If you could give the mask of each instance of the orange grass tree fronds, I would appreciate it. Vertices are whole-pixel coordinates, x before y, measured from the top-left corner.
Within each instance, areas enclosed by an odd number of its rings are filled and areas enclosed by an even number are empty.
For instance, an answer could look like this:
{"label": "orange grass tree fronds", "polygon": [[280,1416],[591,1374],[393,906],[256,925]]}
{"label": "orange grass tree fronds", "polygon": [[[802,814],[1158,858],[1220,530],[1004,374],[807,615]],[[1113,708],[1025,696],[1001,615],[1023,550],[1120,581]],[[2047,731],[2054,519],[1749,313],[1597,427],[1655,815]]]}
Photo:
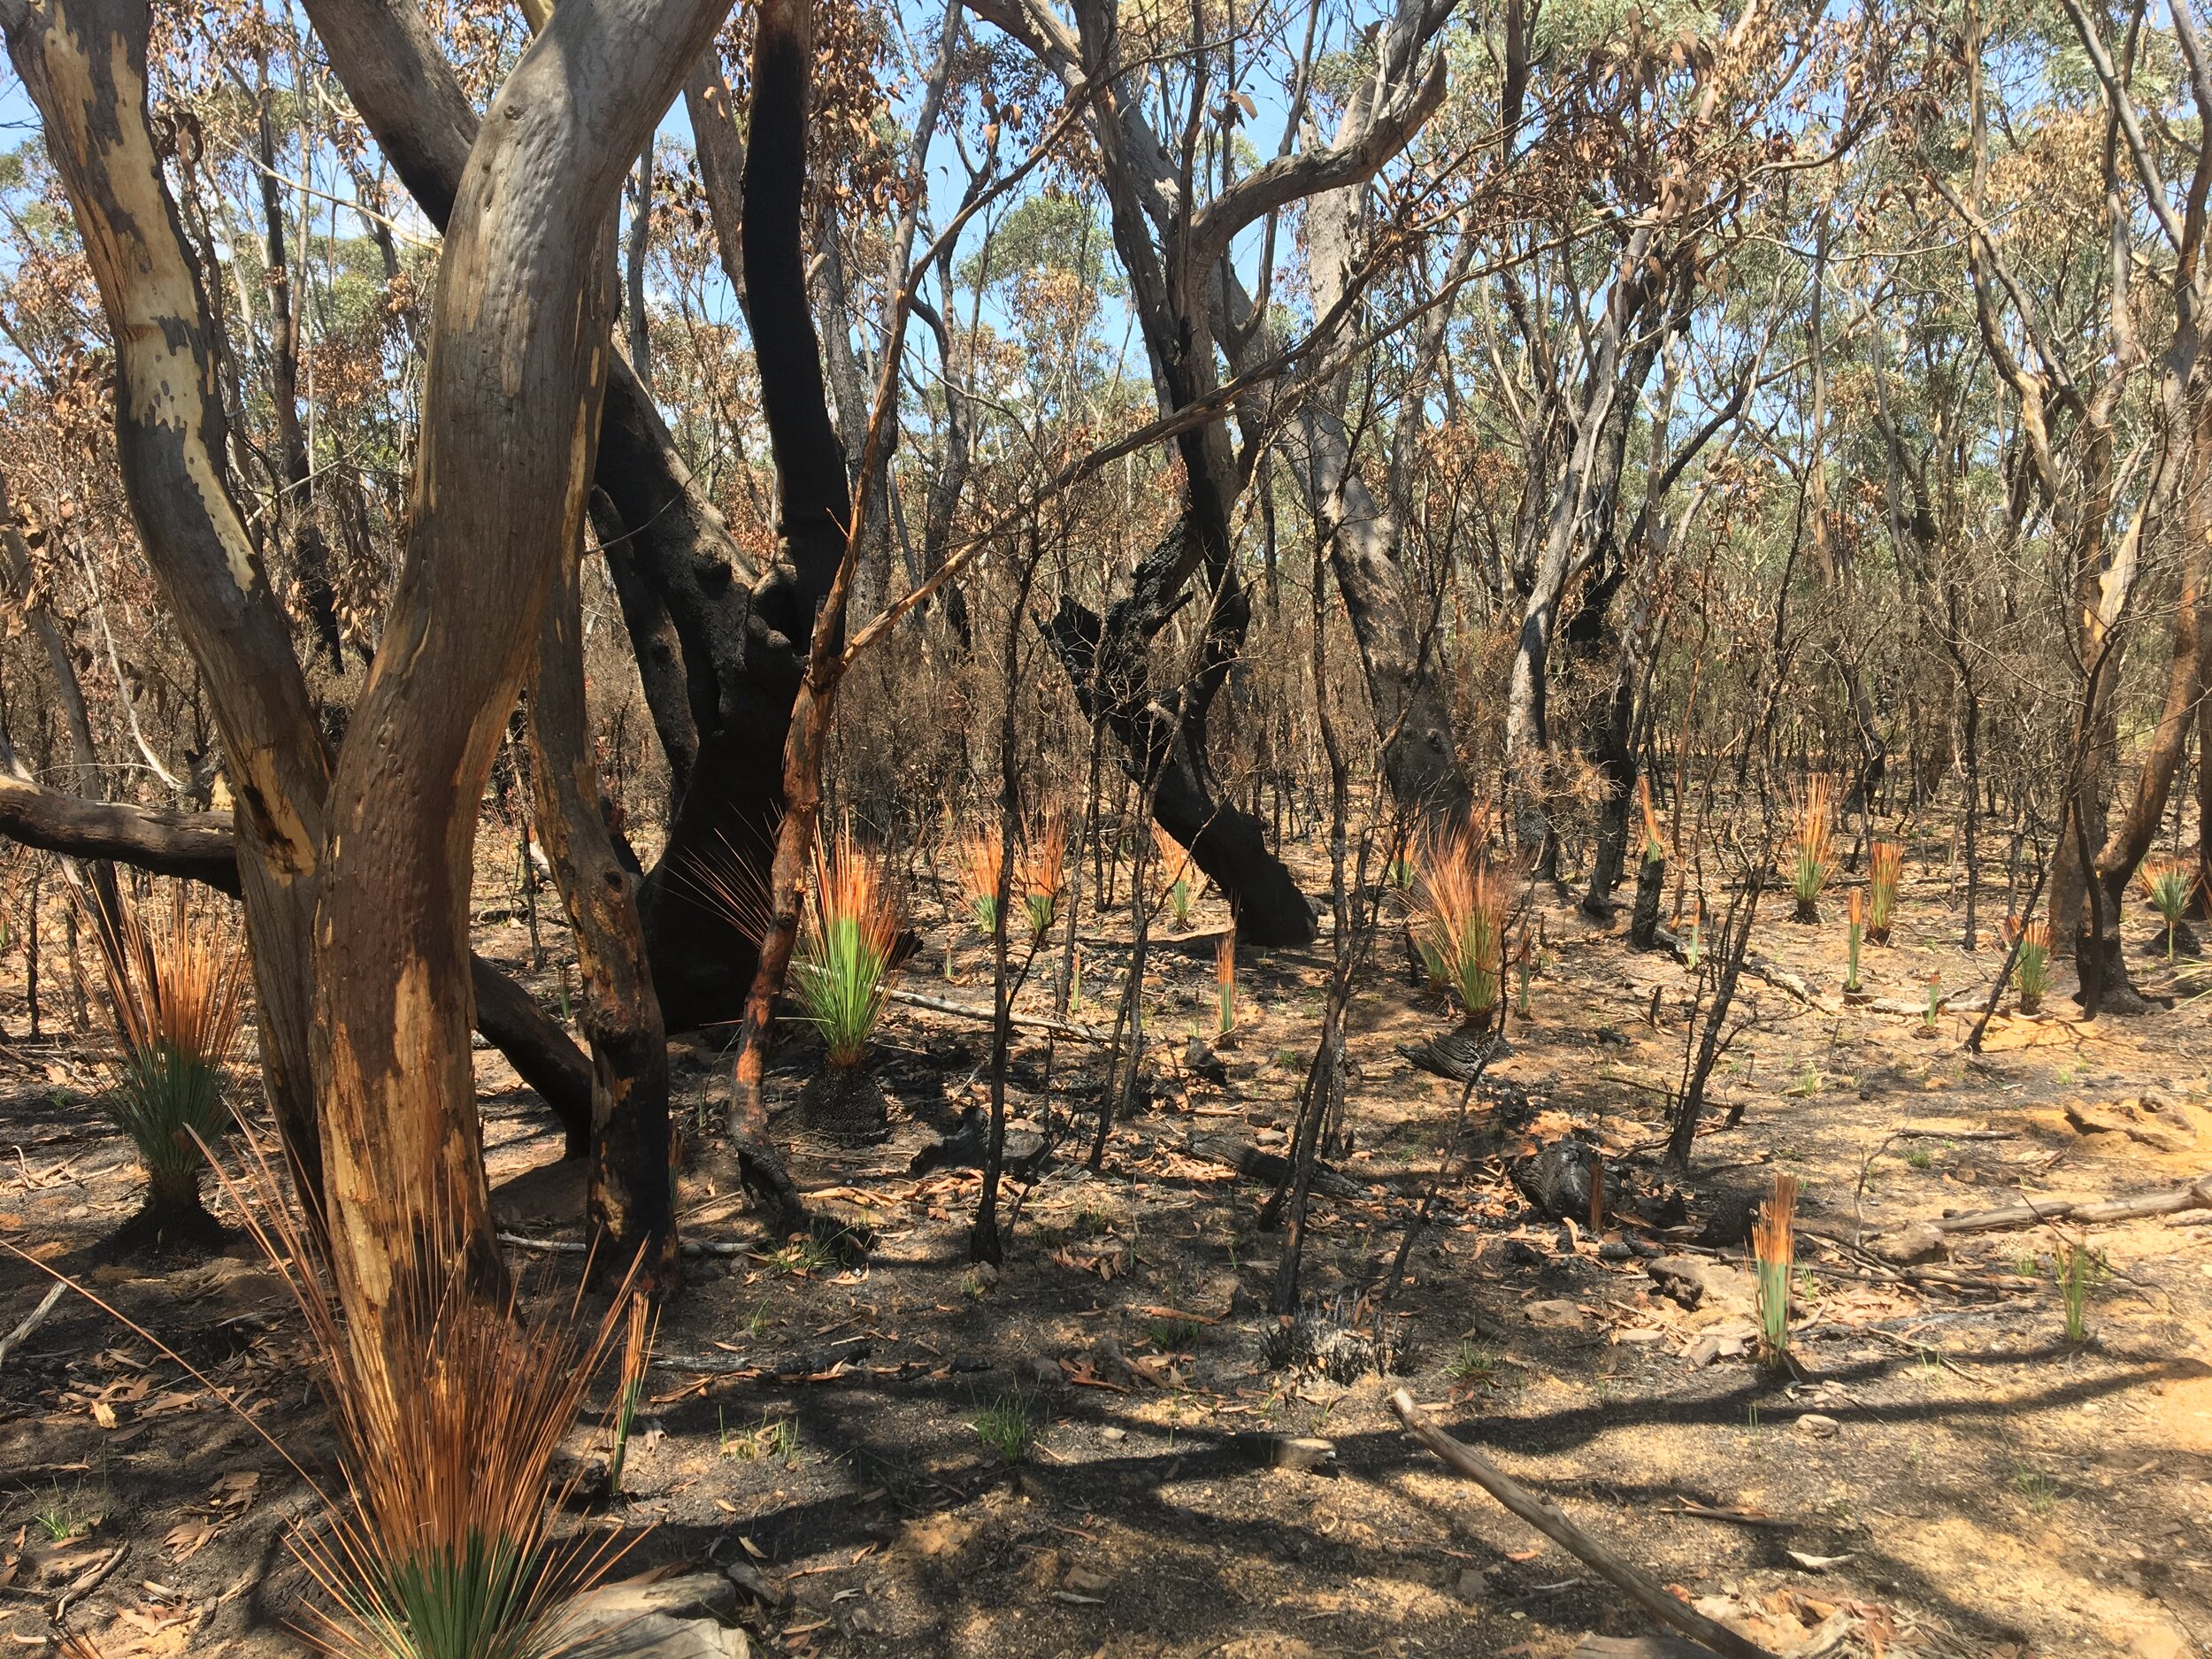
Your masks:
{"label": "orange grass tree fronds", "polygon": [[326,1261],[257,1145],[249,1145],[252,1161],[243,1182],[225,1178],[225,1188],[299,1308],[308,1333],[317,1379],[331,1416],[347,1491],[322,1528],[299,1530],[289,1542],[319,1592],[301,1633],[330,1659],[540,1659],[563,1650],[569,1601],[604,1577],[627,1547],[608,1533],[555,1540],[550,1517],[573,1494],[578,1474],[557,1481],[554,1459],[634,1315],[634,1263],[595,1322],[567,1298],[526,1310],[511,1290],[495,1302],[463,1284],[470,1253],[457,1241],[426,1235],[402,1265],[390,1314],[374,1333],[352,1328],[341,1315]]}
{"label": "orange grass tree fronds", "polygon": [[892,891],[882,861],[856,844],[849,822],[833,835],[818,840],[812,851],[813,881],[792,966],[790,984],[810,1022],[820,1031],[831,1066],[851,1066],[860,1062],[888,995],[898,940],[905,921],[904,908]]}
{"label": "orange grass tree fronds", "polygon": [[1904,847],[1893,840],[1877,840],[1871,844],[1869,853],[1869,873],[1866,926],[1868,940],[1878,945],[1888,944],[1901,877]]}
{"label": "orange grass tree fronds", "polygon": [[1191,878],[1189,852],[1156,824],[1151,827],[1157,852],[1160,891],[1166,900],[1176,926],[1188,927],[1198,886]]}
{"label": "orange grass tree fronds", "polygon": [[2016,947],[2012,978],[2019,1011],[2024,1015],[2039,1014],[2042,1000],[2048,987],[2051,936],[2049,921],[2023,920],[2008,917],[2003,926],[2008,947]]}
{"label": "orange grass tree fronds", "polygon": [[2195,872],[2180,860],[2166,857],[2147,858],[2138,869],[2137,880],[2146,898],[2162,920],[2168,959],[2170,963],[2177,956],[2177,934],[2195,888]]}
{"label": "orange grass tree fronds", "polygon": [[[894,891],[883,860],[856,844],[849,822],[833,833],[817,840],[810,854],[810,890],[803,898],[801,926],[787,985],[807,1020],[820,1031],[832,1065],[857,1064],[887,999],[907,910]],[[731,855],[694,860],[680,876],[700,900],[751,941],[764,939],[772,919],[769,884],[757,869]]]}
{"label": "orange grass tree fronds", "polygon": [[1018,856],[1016,888],[1025,906],[1025,918],[1033,939],[1041,941],[1057,919],[1059,903],[1066,887],[1064,869],[1067,839],[1065,818],[1056,809],[1048,812],[1028,834]]}
{"label": "orange grass tree fronds", "polygon": [[1508,900],[1504,883],[1488,865],[1482,835],[1471,826],[1429,837],[1422,849],[1412,901],[1414,948],[1432,981],[1455,996],[1471,1022],[1486,1025],[1496,1018],[1506,964]]}
{"label": "orange grass tree fronds", "polygon": [[129,1226],[132,1239],[157,1249],[175,1242],[205,1242],[218,1232],[201,1199],[205,1147],[219,1140],[231,1121],[225,1088],[240,1048],[249,965],[242,938],[226,904],[188,899],[183,881],[174,881],[167,896],[142,904],[122,893],[112,929],[97,909],[85,905],[97,941],[115,1030],[116,1053],[109,1064],[108,1112],[136,1149],[148,1181],[143,1210]]}
{"label": "orange grass tree fronds", "polygon": [[1834,871],[1832,840],[1832,780],[1825,774],[1816,774],[1808,780],[1797,801],[1797,825],[1790,844],[1790,880],[1795,902],[1795,919],[1802,922],[1819,921],[1818,900]]}
{"label": "orange grass tree fronds", "polygon": [[1778,1170],[1770,1198],[1763,1204],[1752,1233],[1757,1275],[1757,1292],[1761,1350],[1769,1363],[1779,1364],[1788,1351],[1790,1277],[1793,1267],[1793,1225],[1799,1183],[1793,1174]]}
{"label": "orange grass tree fronds", "polygon": [[1004,869],[1004,849],[999,829],[993,827],[960,835],[956,851],[960,887],[978,928],[986,934],[995,933],[997,925],[997,905]]}

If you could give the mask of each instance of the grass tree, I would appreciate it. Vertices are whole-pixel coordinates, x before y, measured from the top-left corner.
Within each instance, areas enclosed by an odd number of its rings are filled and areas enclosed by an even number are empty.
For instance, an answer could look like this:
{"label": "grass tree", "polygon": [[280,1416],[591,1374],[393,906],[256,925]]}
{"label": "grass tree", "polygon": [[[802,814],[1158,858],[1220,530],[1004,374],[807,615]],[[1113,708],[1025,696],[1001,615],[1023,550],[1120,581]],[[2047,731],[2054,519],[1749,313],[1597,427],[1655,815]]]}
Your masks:
{"label": "grass tree", "polygon": [[857,845],[848,824],[814,849],[812,886],[790,980],[795,996],[823,1039],[827,1064],[834,1069],[861,1065],[890,987],[896,946],[905,920],[903,907],[892,892],[881,860]]}
{"label": "grass tree", "polygon": [[1424,847],[1416,879],[1412,922],[1414,948],[1432,983],[1454,998],[1470,1024],[1486,1027],[1497,1018],[1505,972],[1508,901],[1504,883],[1487,862],[1484,833],[1472,824],[1431,836]]}
{"label": "grass tree", "polygon": [[2179,859],[2157,857],[2146,860],[2138,869],[2138,883],[2162,925],[2166,958],[2170,962],[2177,956],[2177,938],[2194,889],[2194,872]]}
{"label": "grass tree", "polygon": [[1794,919],[1802,923],[1816,923],[1820,918],[1818,901],[1836,865],[1832,842],[1832,782],[1825,774],[1816,774],[1807,781],[1797,800],[1797,824],[1789,849],[1791,885],[1795,902]]}
{"label": "grass tree", "polygon": [[189,905],[182,884],[174,884],[167,900],[147,910],[124,897],[112,931],[95,918],[118,1051],[110,1064],[109,1112],[135,1148],[147,1182],[142,1209],[116,1238],[119,1247],[156,1250],[216,1244],[222,1232],[202,1201],[207,1151],[229,1127],[228,1073],[239,1050],[247,969],[242,944],[230,919],[210,905]]}

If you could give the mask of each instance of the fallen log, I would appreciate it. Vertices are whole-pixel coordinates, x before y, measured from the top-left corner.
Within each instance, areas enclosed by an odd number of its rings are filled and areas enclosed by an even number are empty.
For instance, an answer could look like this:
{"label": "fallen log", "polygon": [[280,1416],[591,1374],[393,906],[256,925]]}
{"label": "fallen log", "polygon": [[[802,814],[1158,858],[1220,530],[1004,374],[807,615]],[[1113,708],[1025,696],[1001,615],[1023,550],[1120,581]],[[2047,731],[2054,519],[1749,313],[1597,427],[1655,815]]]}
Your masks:
{"label": "fallen log", "polygon": [[[1263,1151],[1250,1144],[1227,1136],[1206,1136],[1193,1140],[1188,1148],[1189,1156],[1234,1169],[1241,1176],[1255,1182],[1280,1187],[1288,1181],[1291,1169],[1286,1156]],[[1365,1189],[1338,1172],[1317,1164],[1311,1180],[1312,1190],[1339,1198],[1365,1198]]]}
{"label": "fallen log", "polygon": [[1932,1225],[1947,1234],[2016,1229],[2062,1219],[2081,1226],[2174,1214],[2195,1209],[2212,1209],[2212,1173],[2179,1187],[2137,1196],[2083,1202],[2059,1202],[2041,1204],[2032,1202],[1936,1219]]}
{"label": "fallen log", "polygon": [[1650,1615],[1707,1645],[1724,1659],[1776,1659],[1773,1655],[1696,1611],[1572,1523],[1558,1507],[1522,1486],[1478,1453],[1450,1437],[1432,1423],[1402,1387],[1392,1394],[1390,1404],[1409,1432],[1456,1472],[1475,1481],[1509,1511],[1579,1558]]}

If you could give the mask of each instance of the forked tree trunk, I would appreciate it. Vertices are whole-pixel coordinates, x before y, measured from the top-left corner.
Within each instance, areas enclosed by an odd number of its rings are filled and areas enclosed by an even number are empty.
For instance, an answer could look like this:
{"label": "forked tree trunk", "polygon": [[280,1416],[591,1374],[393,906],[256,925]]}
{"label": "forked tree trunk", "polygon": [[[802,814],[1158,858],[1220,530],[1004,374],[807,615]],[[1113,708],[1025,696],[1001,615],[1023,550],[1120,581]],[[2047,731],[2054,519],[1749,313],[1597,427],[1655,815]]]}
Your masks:
{"label": "forked tree trunk", "polygon": [[[755,947],[725,914],[697,898],[698,864],[731,860],[765,878],[782,802],[782,759],[812,618],[826,595],[842,550],[841,536],[803,535],[785,543],[783,559],[756,583],[740,579],[748,567],[713,504],[695,484],[652,401],[623,361],[616,361],[607,388],[594,478],[611,514],[603,536],[627,628],[641,660],[666,657],[672,634],[681,655],[674,671],[647,675],[644,686],[674,772],[687,772],[660,862],[648,875],[637,897],[664,1021],[671,1031],[738,1018],[757,964]],[[414,0],[354,5],[341,0],[306,0],[309,16],[355,106],[427,217],[443,227],[452,209],[479,121]],[[693,112],[721,113],[699,129],[705,180],[726,268],[743,246],[733,204],[744,147],[727,140],[727,90],[704,63],[692,65]],[[772,350],[787,342],[764,324],[754,332]],[[748,282],[734,281],[741,303],[750,303]]]}
{"label": "forked tree trunk", "polygon": [[326,1185],[336,1271],[358,1356],[370,1363],[410,1337],[411,1300],[434,1294],[457,1253],[467,1283],[490,1288],[504,1279],[490,1230],[469,1053],[468,909],[477,805],[537,641],[540,612],[565,549],[579,545],[610,362],[607,236],[620,179],[722,16],[722,0],[599,0],[559,9],[500,88],[470,155],[441,257],[407,553],[380,645],[331,784],[329,859],[317,920],[315,1041],[326,1132]]}
{"label": "forked tree trunk", "polygon": [[[1305,400],[1298,414],[1302,443],[1289,457],[1304,491],[1308,512],[1323,528],[1330,562],[1358,651],[1386,782],[1404,824],[1455,828],[1468,818],[1475,803],[1461,767],[1435,606],[1417,592],[1402,557],[1402,528],[1410,509],[1409,452],[1419,429],[1423,384],[1442,354],[1451,310],[1440,305],[1420,325],[1403,411],[1385,470],[1385,502],[1378,502],[1352,452],[1353,434],[1344,422],[1352,377],[1341,373]],[[1353,284],[1366,186],[1317,196],[1307,206],[1307,262],[1316,311],[1331,313]],[[1447,287],[1465,280],[1475,242],[1471,216],[1463,221],[1445,279]],[[1364,115],[1363,96],[1347,111],[1341,126],[1349,131]]]}
{"label": "forked tree trunk", "polygon": [[1169,618],[1187,574],[1179,572],[1181,544],[1197,538],[1194,505],[1163,544],[1141,562],[1133,595],[1111,606],[1104,618],[1065,595],[1044,630],[1087,718],[1113,735],[1122,749],[1125,771],[1152,804],[1152,817],[1228,899],[1240,941],[1263,948],[1303,946],[1315,937],[1314,913],[1286,867],[1267,845],[1260,821],[1219,796],[1206,755],[1206,714],[1241,649],[1250,610],[1232,564],[1220,563],[1220,584],[1210,595],[1195,664],[1180,687],[1154,687],[1148,657],[1150,637]]}

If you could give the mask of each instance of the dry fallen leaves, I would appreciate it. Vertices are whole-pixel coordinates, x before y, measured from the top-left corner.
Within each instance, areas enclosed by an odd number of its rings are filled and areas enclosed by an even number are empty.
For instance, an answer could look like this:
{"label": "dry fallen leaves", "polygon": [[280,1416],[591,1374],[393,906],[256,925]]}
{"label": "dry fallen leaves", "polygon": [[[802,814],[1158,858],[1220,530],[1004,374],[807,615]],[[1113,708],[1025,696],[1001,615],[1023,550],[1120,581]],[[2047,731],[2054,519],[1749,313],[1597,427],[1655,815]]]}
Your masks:
{"label": "dry fallen leaves", "polygon": [[257,1471],[240,1471],[227,1473],[219,1478],[210,1487],[209,1502],[218,1509],[242,1512],[250,1508],[257,1496],[261,1478]]}
{"label": "dry fallen leaves", "polygon": [[213,1521],[203,1517],[193,1517],[172,1527],[165,1536],[164,1544],[173,1560],[182,1562],[196,1555],[218,1535],[219,1528]]}

